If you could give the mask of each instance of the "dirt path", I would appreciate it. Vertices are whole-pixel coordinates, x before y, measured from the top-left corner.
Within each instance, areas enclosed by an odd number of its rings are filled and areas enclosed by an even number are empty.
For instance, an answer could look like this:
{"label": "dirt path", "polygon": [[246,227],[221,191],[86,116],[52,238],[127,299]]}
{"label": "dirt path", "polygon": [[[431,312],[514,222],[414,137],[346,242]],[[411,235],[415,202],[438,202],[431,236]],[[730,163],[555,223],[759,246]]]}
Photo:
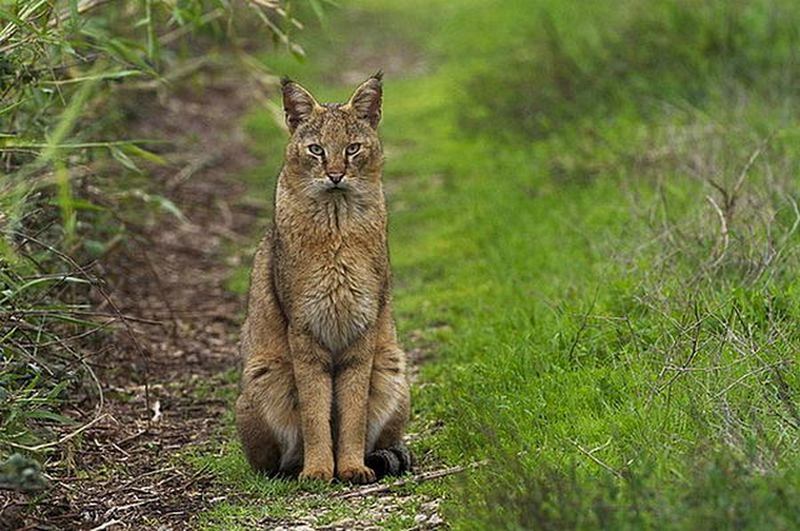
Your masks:
{"label": "dirt path", "polygon": [[[247,151],[245,134],[239,128],[255,87],[236,80],[217,79],[199,92],[183,91],[161,102],[149,97],[137,102],[131,137],[172,139],[171,157],[176,162],[150,170],[155,185],[147,191],[168,198],[186,216],[160,215],[156,224],[127,223],[128,237],[104,258],[97,272],[105,281],[114,307],[131,318],[105,341],[92,361],[102,388],[103,405],[94,423],[79,436],[63,444],[60,456],[46,464],[51,487],[36,506],[28,506],[20,496],[4,508],[1,528],[40,529],[187,529],[196,515],[226,495],[207,472],[187,469],[174,456],[209,439],[219,428],[228,404],[203,390],[237,385],[230,375],[237,367],[236,338],[242,301],[223,288],[231,269],[229,248],[242,249],[264,216],[263,210],[244,201],[245,186],[232,178],[258,162]],[[98,311],[116,312],[109,301],[97,294],[95,302]],[[82,404],[72,404],[76,418],[90,420]]]}

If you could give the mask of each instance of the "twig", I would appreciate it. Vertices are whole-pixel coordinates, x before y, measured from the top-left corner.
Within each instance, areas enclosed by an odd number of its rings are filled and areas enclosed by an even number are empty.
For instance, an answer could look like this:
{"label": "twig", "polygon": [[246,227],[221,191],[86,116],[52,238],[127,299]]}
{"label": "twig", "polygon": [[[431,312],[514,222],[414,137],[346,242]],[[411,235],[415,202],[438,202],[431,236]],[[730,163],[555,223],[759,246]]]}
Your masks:
{"label": "twig", "polygon": [[732,389],[749,378],[763,373],[786,364],[785,360],[773,364],[769,364],[750,371],[744,374],[713,396],[710,400],[712,402],[722,397]]}
{"label": "twig", "polygon": [[147,433],[148,429],[143,429],[139,431],[138,432],[126,437],[119,441],[118,442],[117,444],[122,445],[123,445],[136,439]]}
{"label": "twig", "polygon": [[587,327],[588,323],[588,319],[596,304],[599,292],[599,288],[595,291],[595,295],[591,305],[587,311],[583,316],[582,322],[580,327],[575,336],[568,353],[567,359],[572,360],[574,352],[576,349],[581,337],[583,333]]}
{"label": "twig", "polygon": [[102,414],[79,428],[59,439],[59,440],[41,444],[34,446],[28,446],[10,442],[5,443],[10,446],[32,452],[36,452],[48,448],[59,445],[73,438],[102,420],[109,416],[108,414]]}
{"label": "twig", "polygon": [[155,90],[187,76],[201,69],[205,66],[214,63],[214,58],[204,55],[187,61],[169,72],[169,73],[152,80],[136,83],[124,84],[118,88],[124,90]]}
{"label": "twig", "polygon": [[[779,245],[779,246],[773,255],[769,260],[769,262],[777,262],[789,245],[792,238],[800,225],[800,209],[796,201],[791,196],[787,195],[786,198],[792,206],[795,218],[791,227],[783,236]],[[758,277],[762,274],[764,270],[760,271]]]}
{"label": "twig", "polygon": [[[114,312],[114,316],[121,320],[136,350],[143,362],[145,371],[145,409],[149,410],[150,399],[149,390],[149,356],[141,345],[128,319],[122,313],[116,304],[99,282],[93,282],[92,285],[97,288],[99,293]],[[50,245],[37,239],[23,233],[16,231],[11,232],[18,236],[34,243],[53,253],[69,264],[77,269],[84,277],[88,279],[92,278],[85,269],[70,256],[62,252]]]}
{"label": "twig", "polygon": [[150,471],[139,475],[125,482],[121,485],[111,490],[106,492],[106,495],[114,494],[128,489],[143,478],[164,473],[177,471],[172,465],[166,467],[155,470]]}
{"label": "twig", "polygon": [[[612,467],[593,455],[593,451],[597,451],[597,449],[589,451],[584,448],[575,440],[569,439],[570,442],[582,453],[588,457],[597,464],[611,473],[619,479],[623,479],[623,475]],[[606,447],[604,446],[598,447],[600,448]]]}
{"label": "twig", "polygon": [[215,20],[225,14],[225,10],[221,8],[217,8],[212,10],[200,17],[196,23],[192,25],[187,24],[160,36],[158,40],[162,46],[167,45],[195,30],[195,27],[200,27]]}
{"label": "twig", "polygon": [[610,445],[612,441],[612,437],[608,437],[610,438],[604,443],[596,447],[589,451],[590,454],[593,454],[604,449]]}
{"label": "twig", "polygon": [[80,354],[66,344],[60,346],[75,356],[75,357],[85,369],[95,384],[98,394],[98,403],[96,409],[94,423],[100,418],[103,413],[105,402],[104,394],[102,384],[91,366],[86,362],[85,357]]}
{"label": "twig", "polygon": [[727,250],[729,242],[729,227],[732,223],[734,212],[744,181],[755,163],[764,151],[775,134],[775,131],[763,140],[760,144],[752,153],[745,164],[740,173],[730,192],[723,186],[711,179],[707,179],[708,183],[719,192],[722,198],[722,206],[718,205],[716,201],[709,195],[705,197],[711,204],[715,210],[720,220],[720,243],[716,244],[719,249],[716,257],[710,262],[710,267],[716,267],[722,260]]}
{"label": "twig", "polygon": [[334,494],[331,496],[342,499],[346,499],[365,496],[387,492],[397,487],[412,483],[417,483],[437,479],[471,470],[487,464],[488,460],[484,460],[465,465],[460,465],[442,469],[426,472],[397,480],[391,483],[374,485],[357,489]]}
{"label": "twig", "polygon": [[192,159],[176,174],[168,179],[167,184],[167,189],[174,190],[182,185],[198,172],[217,162],[221,157],[221,151],[217,151]]}
{"label": "twig", "polygon": [[[112,317],[119,321],[127,321],[150,325],[164,326],[163,320],[155,320],[114,312],[104,312],[85,310],[81,310],[73,308],[68,308],[69,314],[91,317]],[[14,313],[22,315],[57,315],[61,312],[57,310],[38,310],[16,309],[9,312],[0,311],[0,316]],[[103,326],[106,326],[111,323],[104,323]]]}
{"label": "twig", "polygon": [[[214,476],[210,471],[210,465],[206,464],[198,470],[182,485],[179,488],[180,491],[187,491],[189,487],[196,483],[198,481],[204,478],[209,478]],[[158,483],[159,487],[163,481]]]}
{"label": "twig", "polygon": [[[661,393],[665,388],[669,388],[689,367],[699,352],[699,347],[701,331],[702,331],[703,319],[700,315],[697,302],[695,301],[693,305],[695,319],[695,323],[690,326],[696,330],[692,338],[692,346],[690,354],[680,368],[676,368],[675,372],[668,381],[663,384],[656,389],[655,394]],[[653,397],[651,394],[651,400]]]}
{"label": "twig", "polygon": [[756,161],[763,152],[771,140],[775,135],[777,131],[774,131],[764,139],[757,149],[752,153],[742,170],[735,184],[732,192],[730,196],[730,204],[726,205],[726,210],[732,211],[735,205],[738,195],[740,189],[743,184],[745,178]]}
{"label": "twig", "polygon": [[115,519],[106,522],[98,526],[91,529],[91,531],[101,531],[106,529],[114,525],[122,524],[123,522],[120,520]]}
{"label": "twig", "polygon": [[170,319],[172,322],[172,337],[176,339],[178,338],[178,321],[175,315],[174,308],[168,297],[166,294],[168,293],[156,268],[145,245],[138,237],[134,237],[133,240],[138,246],[151,274],[157,285],[160,297],[162,301],[167,309]]}
{"label": "twig", "polygon": [[723,211],[712,197],[707,195],[706,198],[711,204],[715,210],[720,220],[720,240],[717,245],[718,251],[716,252],[717,256],[711,262],[710,267],[715,267],[723,260],[729,244],[729,233],[727,217]]}
{"label": "twig", "polygon": [[[119,512],[149,504],[159,500],[159,497],[154,497],[143,500],[125,505],[119,506],[114,506],[105,512],[104,517],[110,517],[114,512]],[[114,525],[112,524],[103,524],[106,525]]]}
{"label": "twig", "polygon": [[[81,15],[93,9],[101,6],[114,0],[85,0],[78,3],[76,10],[77,14]],[[55,26],[72,15],[69,9],[66,9],[57,14],[57,16],[49,22],[49,26]]]}

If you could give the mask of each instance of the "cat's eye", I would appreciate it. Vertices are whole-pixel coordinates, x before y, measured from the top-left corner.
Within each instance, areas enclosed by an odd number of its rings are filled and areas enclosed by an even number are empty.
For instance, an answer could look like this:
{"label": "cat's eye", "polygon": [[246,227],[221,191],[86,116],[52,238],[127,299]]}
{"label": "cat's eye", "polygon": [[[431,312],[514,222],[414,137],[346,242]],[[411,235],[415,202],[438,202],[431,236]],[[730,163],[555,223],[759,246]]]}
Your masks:
{"label": "cat's eye", "polygon": [[309,152],[313,155],[318,156],[323,156],[325,152],[323,148],[318,144],[312,144],[307,147],[307,148]]}
{"label": "cat's eye", "polygon": [[359,143],[352,143],[347,146],[347,147],[345,151],[347,155],[351,156],[359,152],[361,148],[361,144]]}

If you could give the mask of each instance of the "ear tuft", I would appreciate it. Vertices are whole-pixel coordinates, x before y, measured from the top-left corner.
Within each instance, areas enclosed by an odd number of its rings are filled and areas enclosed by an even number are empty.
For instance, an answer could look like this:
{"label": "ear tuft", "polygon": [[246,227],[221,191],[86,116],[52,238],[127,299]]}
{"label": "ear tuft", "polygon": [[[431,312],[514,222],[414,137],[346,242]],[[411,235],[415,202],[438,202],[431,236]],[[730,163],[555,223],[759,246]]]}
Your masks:
{"label": "ear tuft", "polygon": [[287,77],[281,78],[281,83],[286,124],[292,134],[302,122],[306,120],[319,105],[312,95],[300,85]]}
{"label": "ear tuft", "polygon": [[373,128],[376,128],[380,120],[382,111],[382,79],[383,75],[382,71],[378,71],[358,87],[351,97],[347,105],[352,108],[358,117],[368,121]]}

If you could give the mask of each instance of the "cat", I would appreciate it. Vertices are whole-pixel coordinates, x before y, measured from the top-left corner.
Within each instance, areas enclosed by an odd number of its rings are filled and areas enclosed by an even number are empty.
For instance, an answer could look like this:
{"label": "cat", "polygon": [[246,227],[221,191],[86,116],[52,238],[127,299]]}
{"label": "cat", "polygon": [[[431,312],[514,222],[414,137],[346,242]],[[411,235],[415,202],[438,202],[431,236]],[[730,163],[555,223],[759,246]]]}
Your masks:
{"label": "cat", "polygon": [[244,363],[241,392],[236,405],[237,428],[247,459],[254,469],[272,476],[298,474],[302,478],[368,483],[384,475],[401,473],[411,469],[411,457],[402,440],[410,409],[406,354],[399,346],[392,313],[390,286],[391,277],[387,238],[387,214],[382,186],[383,152],[377,129],[382,115],[382,74],[378,72],[359,86],[345,104],[319,104],[309,91],[287,78],[282,81],[283,104],[290,137],[275,192],[273,224],[261,242],[254,258],[247,314],[239,343]]}

